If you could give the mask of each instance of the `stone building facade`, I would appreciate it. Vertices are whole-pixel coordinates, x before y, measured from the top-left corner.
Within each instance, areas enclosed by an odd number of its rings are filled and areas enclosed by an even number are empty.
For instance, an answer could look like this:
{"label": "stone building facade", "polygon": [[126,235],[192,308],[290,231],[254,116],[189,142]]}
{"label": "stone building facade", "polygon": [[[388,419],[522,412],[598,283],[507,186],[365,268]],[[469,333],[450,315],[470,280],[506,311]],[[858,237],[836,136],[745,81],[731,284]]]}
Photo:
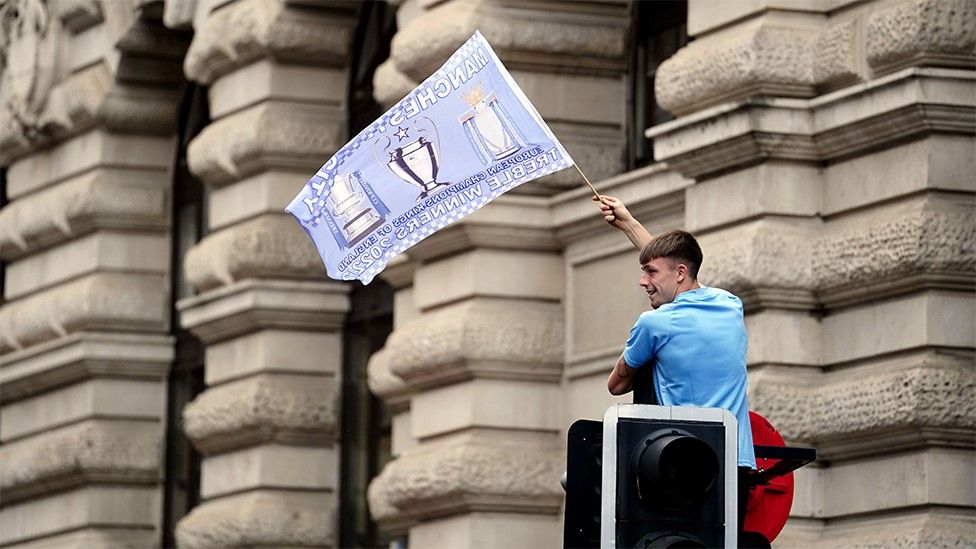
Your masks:
{"label": "stone building facade", "polygon": [[751,403],[793,443],[816,446],[820,460],[797,473],[792,518],[776,546],[976,546],[976,69],[976,4],[967,0],[692,0],[686,4],[596,1],[408,0],[386,4],[298,0],[3,0],[0,100],[0,287],[0,547],[297,546],[525,547],[559,547],[566,429],[577,418],[599,418],[611,402],[603,383],[635,316],[645,308],[630,242],[604,225],[576,173],[571,169],[525,185],[413,247],[368,288],[330,281],[306,236],[282,210],[318,166],[364,125],[437,67],[479,28],[599,191],[622,198],[653,233],[680,226],[699,235],[706,257],[701,281],[740,294],[746,307]]}

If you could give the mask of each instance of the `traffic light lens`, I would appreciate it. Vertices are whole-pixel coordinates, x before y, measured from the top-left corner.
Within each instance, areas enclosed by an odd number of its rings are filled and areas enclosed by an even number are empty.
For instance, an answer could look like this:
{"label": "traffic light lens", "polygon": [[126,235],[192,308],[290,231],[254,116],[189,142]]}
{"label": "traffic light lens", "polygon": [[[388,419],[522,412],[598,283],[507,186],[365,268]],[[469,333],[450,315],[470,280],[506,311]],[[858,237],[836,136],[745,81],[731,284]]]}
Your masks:
{"label": "traffic light lens", "polygon": [[659,432],[651,435],[645,439],[637,463],[638,486],[641,499],[654,503],[664,511],[679,512],[704,500],[715,484],[719,473],[719,461],[711,447],[700,439],[691,435],[674,432],[663,434]]}

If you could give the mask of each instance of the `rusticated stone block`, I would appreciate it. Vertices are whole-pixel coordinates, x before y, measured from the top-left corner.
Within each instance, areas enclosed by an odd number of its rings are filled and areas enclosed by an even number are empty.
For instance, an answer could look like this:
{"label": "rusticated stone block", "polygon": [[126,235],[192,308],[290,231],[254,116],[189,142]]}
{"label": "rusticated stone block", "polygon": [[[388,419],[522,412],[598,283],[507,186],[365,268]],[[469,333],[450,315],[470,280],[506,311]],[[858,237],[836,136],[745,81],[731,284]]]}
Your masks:
{"label": "rusticated stone block", "polygon": [[164,280],[162,275],[141,275],[110,273],[96,273],[5,305],[0,310],[0,351],[9,351],[83,330],[101,330],[131,332],[147,331],[156,332],[167,329],[169,318]]}
{"label": "rusticated stone block", "polygon": [[504,300],[475,299],[436,309],[417,318],[394,330],[387,342],[385,350],[397,359],[391,362],[391,371],[414,388],[432,386],[475,377],[554,381],[559,379],[563,350],[564,327],[561,307],[555,304],[523,302]]}
{"label": "rusticated stone block", "polygon": [[392,59],[388,59],[377,67],[373,77],[374,99],[385,108],[389,108],[405,96],[417,86],[418,82],[411,79],[397,69]]}
{"label": "rusticated stone block", "polygon": [[179,547],[309,547],[332,546],[334,542],[333,521],[331,517],[333,505],[333,495],[326,493],[307,493],[291,491],[269,491],[251,492],[206,502],[196,507],[178,523],[176,534]]}
{"label": "rusticated stone block", "polygon": [[[286,3],[276,0],[244,0],[216,9],[196,31],[184,62],[184,69],[188,78],[208,85],[221,76],[263,57],[270,57],[283,61],[314,65],[344,66],[347,62],[356,21],[344,12],[289,8]],[[344,9],[354,7],[350,2]],[[342,2],[334,5],[343,8]]]}
{"label": "rusticated stone block", "polygon": [[207,389],[183,410],[184,430],[198,449],[209,454],[256,443],[273,441],[321,445],[331,444],[335,421],[335,381],[329,377],[288,375],[259,375]]}
{"label": "rusticated stone block", "polygon": [[659,66],[655,80],[655,97],[661,107],[679,116],[713,105],[754,95],[766,95],[796,97],[815,97],[813,66],[815,30],[764,24],[745,28],[733,34],[692,42]]}
{"label": "rusticated stone block", "polygon": [[822,531],[808,532],[803,528],[793,528],[790,521],[776,541],[777,546],[806,549],[816,549],[824,547],[840,547],[862,549],[881,549],[893,547],[932,548],[970,547],[976,546],[976,531],[973,527],[970,509],[953,510],[936,508],[908,513],[900,513],[894,516],[872,515],[859,519],[846,519],[843,524]]}
{"label": "rusticated stone block", "polygon": [[858,42],[860,36],[858,20],[849,20],[831,26],[818,34],[814,41],[813,70],[814,80],[818,86],[832,88],[836,88],[852,84],[859,80],[860,70],[860,65]]}
{"label": "rusticated stone block", "polygon": [[373,480],[369,489],[369,502],[374,518],[408,517],[413,518],[443,516],[481,510],[557,514],[563,495],[558,479],[565,465],[564,456],[553,438],[532,434],[502,433],[474,430],[419,446],[404,453],[386,466],[381,474]]}
{"label": "rusticated stone block", "polygon": [[156,422],[105,420],[89,420],[0,446],[0,459],[5,465],[0,471],[0,488],[3,492],[5,505],[45,492],[93,481],[106,482],[155,482],[159,477],[162,426]]}
{"label": "rusticated stone block", "polygon": [[168,226],[166,193],[164,183],[165,173],[99,169],[15,201],[0,209],[0,258],[15,259],[30,251],[71,239],[92,230],[112,228],[139,229],[162,229]]}
{"label": "rusticated stone block", "polygon": [[912,0],[907,2],[898,3],[889,8],[874,12],[868,19],[866,34],[867,61],[877,74],[890,72],[909,65],[936,65],[972,68],[976,63],[976,29],[976,4],[968,0]]}
{"label": "rusticated stone block", "polygon": [[399,400],[409,393],[409,386],[398,376],[391,371],[391,354],[385,349],[380,349],[370,357],[367,368],[369,389],[373,394],[387,402]]}
{"label": "rusticated stone block", "polygon": [[211,123],[190,143],[187,153],[188,164],[193,174],[211,184],[220,185],[235,181],[264,170],[278,169],[315,172],[321,162],[340,147],[344,138],[344,121],[338,110],[328,106],[278,102],[266,102]]}
{"label": "rusticated stone block", "polygon": [[307,236],[291,216],[273,215],[258,218],[209,235],[186,254],[184,266],[188,281],[200,290],[207,290],[247,278],[303,278],[322,279],[324,269],[321,259]]}
{"label": "rusticated stone block", "polygon": [[601,68],[616,67],[625,54],[626,12],[615,12],[616,21],[604,12],[599,19],[580,13],[554,20],[549,13],[523,6],[516,10],[485,2],[467,1],[440,4],[412,20],[395,35],[391,48],[391,57],[399,70],[415,81],[422,81],[433,72],[476,30],[480,30],[500,56],[509,66],[517,66],[522,59],[535,61],[536,66],[543,59],[548,68],[566,66],[581,68],[597,67]]}
{"label": "rusticated stone block", "polygon": [[65,27],[69,30],[76,33],[96,25],[104,20],[100,4],[97,0],[65,0],[52,4],[52,10],[57,16]]}
{"label": "rusticated stone block", "polygon": [[976,402],[971,397],[976,391],[976,379],[972,378],[972,357],[955,357],[931,353],[914,359],[917,363],[895,368],[887,372],[840,376],[835,382],[830,375],[815,386],[799,387],[794,383],[765,378],[754,384],[750,396],[750,406],[770,420],[788,440],[817,444],[819,455],[825,459],[885,451],[925,444],[924,432],[931,431],[936,440],[972,443],[972,434],[976,426]]}
{"label": "rusticated stone block", "polygon": [[703,235],[700,241],[706,256],[699,275],[705,284],[728,289],[734,292],[760,287],[812,289],[814,280],[810,262],[811,246],[815,228],[799,223],[795,225],[781,222],[761,221],[738,229],[733,233],[715,233]]}

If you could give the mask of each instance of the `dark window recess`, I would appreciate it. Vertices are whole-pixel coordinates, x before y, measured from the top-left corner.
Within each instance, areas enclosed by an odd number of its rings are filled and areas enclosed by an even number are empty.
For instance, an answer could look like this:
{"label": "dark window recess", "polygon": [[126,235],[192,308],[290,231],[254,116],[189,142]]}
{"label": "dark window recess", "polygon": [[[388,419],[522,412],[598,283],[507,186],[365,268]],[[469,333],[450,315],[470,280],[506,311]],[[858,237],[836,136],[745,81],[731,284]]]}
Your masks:
{"label": "dark window recess", "polygon": [[175,358],[168,379],[167,422],[163,511],[162,547],[176,547],[175,530],[178,521],[199,503],[201,456],[184,434],[182,422],[182,410],[205,388],[204,375],[204,348],[201,342],[179,324],[176,301],[194,295],[193,288],[185,278],[182,262],[188,250],[206,234],[206,187],[189,172],[186,160],[186,149],[189,141],[201,131],[209,121],[209,117],[206,88],[193,84],[188,84],[181,105],[178,133],[179,139],[173,172],[173,227],[171,257],[171,334],[175,340]]}
{"label": "dark window recess", "polygon": [[687,18],[687,1],[647,1],[632,3],[633,9],[631,36],[631,55],[629,77],[631,84],[632,100],[630,106],[632,113],[628,118],[630,126],[628,144],[631,169],[647,165],[655,161],[651,140],[644,137],[644,131],[648,128],[673,119],[672,115],[660,108],[656,101],[654,88],[656,71],[661,63],[673,55],[688,42],[686,26]]}
{"label": "dark window recess", "polygon": [[[367,285],[353,284],[351,292],[351,309],[344,328],[341,400],[341,428],[338,435],[340,448],[339,525],[339,546],[354,548],[389,547],[390,539],[370,518],[366,497],[368,484],[391,458],[391,417],[383,405],[368,389],[366,368],[369,357],[383,346],[392,329],[393,289],[378,278]],[[373,77],[377,67],[389,57],[391,41],[396,31],[395,8],[386,2],[364,2],[360,6],[350,71],[348,135],[354,136],[384,113],[384,108],[373,100]]]}

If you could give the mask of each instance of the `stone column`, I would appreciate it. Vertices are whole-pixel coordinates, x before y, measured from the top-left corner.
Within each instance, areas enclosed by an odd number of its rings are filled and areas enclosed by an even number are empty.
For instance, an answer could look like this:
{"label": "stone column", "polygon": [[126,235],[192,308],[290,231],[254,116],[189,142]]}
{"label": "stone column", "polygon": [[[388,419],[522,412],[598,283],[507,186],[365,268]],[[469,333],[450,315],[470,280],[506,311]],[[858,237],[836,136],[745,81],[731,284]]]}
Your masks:
{"label": "stone column", "polygon": [[820,461],[798,472],[793,517],[778,542],[791,546],[943,546],[973,544],[974,426],[974,281],[976,277],[976,235],[973,176],[976,93],[974,4],[962,1],[852,2],[768,2],[690,2],[687,31],[697,39],[658,68],[657,93],[661,105],[681,118],[648,131],[660,159],[696,182],[686,193],[686,226],[699,235],[705,255],[702,282],[730,289],[742,297],[746,306],[752,407],[765,415],[791,442],[816,446]]}
{"label": "stone column", "polygon": [[161,2],[14,2],[4,5],[0,113],[0,165],[7,167],[7,205],[0,210],[0,256],[6,265],[3,301],[0,314],[0,545],[7,547],[48,546],[155,546],[161,542],[163,446],[166,429],[166,377],[173,354],[170,332],[170,190],[182,60],[189,38],[161,26]]}
{"label": "stone column", "polygon": [[188,146],[189,169],[208,186],[208,235],[186,255],[184,269],[200,295],[180,302],[180,322],[204,342],[207,389],[184,410],[184,430],[203,455],[200,505],[179,523],[177,537],[180,546],[332,546],[336,539],[338,451],[335,432],[341,359],[341,327],[348,307],[347,286],[325,280],[321,261],[299,224],[282,210],[315,171],[346,139],[347,62],[355,23],[353,4],[293,6],[277,0],[219,2],[195,12],[195,33],[183,67],[189,79],[208,85],[211,122]]}
{"label": "stone column", "polygon": [[[523,186],[466,219],[425,239],[408,251],[416,266],[410,289],[397,294],[411,300],[417,315],[396,325],[378,361],[404,383],[409,397],[408,421],[394,423],[394,440],[407,428],[412,447],[404,448],[373,482],[369,493],[373,516],[408,532],[410,547],[476,547],[559,546],[561,538],[560,508],[563,494],[558,482],[565,460],[560,423],[562,410],[560,385],[564,347],[564,269],[547,196],[583,183],[572,169]],[[399,28],[389,61],[377,75],[377,81],[402,90],[404,81],[421,82],[478,28],[483,33],[574,158],[595,179],[621,171],[624,147],[624,43],[627,25],[626,4],[583,5],[530,2],[509,6],[477,1],[429,2],[408,1],[399,6]]]}

